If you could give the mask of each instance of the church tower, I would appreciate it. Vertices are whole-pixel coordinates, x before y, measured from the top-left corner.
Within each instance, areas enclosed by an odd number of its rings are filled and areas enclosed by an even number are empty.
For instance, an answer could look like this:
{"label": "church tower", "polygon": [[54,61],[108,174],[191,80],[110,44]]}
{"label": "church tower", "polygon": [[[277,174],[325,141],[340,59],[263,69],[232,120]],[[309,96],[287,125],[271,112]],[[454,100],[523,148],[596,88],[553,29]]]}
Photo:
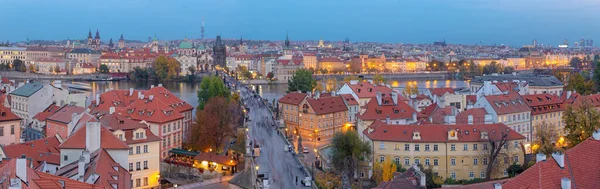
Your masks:
{"label": "church tower", "polygon": [[221,39],[221,36],[217,36],[213,48],[213,57],[214,65],[218,65],[222,67],[225,67],[226,65],[226,48],[224,44]]}
{"label": "church tower", "polygon": [[93,44],[93,40],[91,30],[90,28],[87,39],[87,45],[91,47]]}
{"label": "church tower", "polygon": [[118,42],[118,47],[121,49],[125,47],[125,41],[123,35],[122,33]]}
{"label": "church tower", "polygon": [[94,47],[92,48],[97,49],[100,47],[100,37],[99,32],[97,29],[96,34],[94,38],[94,42],[93,40]]}
{"label": "church tower", "polygon": [[284,57],[288,58],[286,59],[291,59],[293,54],[292,49],[293,51],[289,38],[289,36],[286,32],[286,38],[284,44],[283,51]]}

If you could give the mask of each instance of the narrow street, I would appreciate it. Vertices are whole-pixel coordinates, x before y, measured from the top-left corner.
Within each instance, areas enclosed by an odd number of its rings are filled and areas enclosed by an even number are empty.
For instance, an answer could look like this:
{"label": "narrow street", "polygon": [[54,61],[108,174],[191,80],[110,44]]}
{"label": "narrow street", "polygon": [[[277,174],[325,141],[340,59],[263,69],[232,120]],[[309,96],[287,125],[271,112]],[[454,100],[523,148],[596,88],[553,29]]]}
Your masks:
{"label": "narrow street", "polygon": [[[294,157],[292,153],[284,151],[286,144],[282,136],[278,135],[274,126],[275,122],[267,106],[252,94],[252,92],[242,87],[240,87],[241,96],[249,109],[250,109],[249,116],[250,121],[249,126],[250,141],[256,140],[257,144],[261,146],[261,155],[255,159],[259,167],[258,174],[263,174],[265,173],[269,175],[270,188],[306,188],[301,186],[300,181],[302,179],[306,176],[301,166]],[[298,183],[296,186],[296,177],[298,177]]]}

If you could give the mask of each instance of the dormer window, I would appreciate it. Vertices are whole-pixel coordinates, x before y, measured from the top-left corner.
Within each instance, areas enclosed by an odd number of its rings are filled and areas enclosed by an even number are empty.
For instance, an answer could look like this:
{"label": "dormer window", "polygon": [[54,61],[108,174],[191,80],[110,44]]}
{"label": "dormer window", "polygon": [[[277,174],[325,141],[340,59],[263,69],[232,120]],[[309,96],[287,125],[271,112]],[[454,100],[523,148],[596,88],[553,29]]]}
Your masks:
{"label": "dormer window", "polygon": [[458,140],[457,133],[458,135],[457,131],[453,130],[450,130],[448,133],[448,140]]}
{"label": "dormer window", "polygon": [[147,116],[152,116],[153,112],[154,111],[148,111],[147,114]]}
{"label": "dormer window", "polygon": [[421,140],[421,137],[420,132],[413,132],[413,136],[412,139],[415,140]]}
{"label": "dormer window", "polygon": [[144,110],[141,110],[138,112],[140,116],[144,114]]}
{"label": "dormer window", "polygon": [[488,139],[488,133],[486,132],[481,132],[481,139]]}

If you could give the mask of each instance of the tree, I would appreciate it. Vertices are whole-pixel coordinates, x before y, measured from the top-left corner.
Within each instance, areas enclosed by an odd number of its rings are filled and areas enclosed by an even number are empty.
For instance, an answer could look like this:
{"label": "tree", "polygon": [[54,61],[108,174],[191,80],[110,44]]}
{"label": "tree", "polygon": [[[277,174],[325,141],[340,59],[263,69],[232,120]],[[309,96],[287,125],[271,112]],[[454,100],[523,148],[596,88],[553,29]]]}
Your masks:
{"label": "tree", "polygon": [[196,68],[194,66],[190,66],[187,68],[188,74],[188,75],[192,75],[196,72]]}
{"label": "tree", "polygon": [[234,136],[235,129],[238,125],[238,119],[241,114],[240,106],[237,102],[228,100],[227,98],[221,97],[214,97],[208,101],[202,110],[196,112],[196,119],[195,124],[192,125],[191,132],[189,133],[190,145],[197,150],[203,150],[212,149],[216,152],[219,153],[227,142],[229,138]]}
{"label": "tree", "polygon": [[557,151],[557,149],[555,145],[555,142],[557,142],[558,135],[554,129],[550,127],[549,126],[544,120],[542,123],[534,126],[534,142],[532,149],[534,153],[534,154],[541,153],[547,155],[549,155],[556,151]]}
{"label": "tree", "polygon": [[506,66],[505,68],[504,66],[503,72],[506,73],[511,73],[515,71],[515,68],[511,66]]}
{"label": "tree", "polygon": [[407,84],[404,90],[403,91],[404,96],[406,97],[410,97],[412,95],[418,95],[418,93],[419,93],[417,84]]}
{"label": "tree", "polygon": [[513,177],[521,173],[525,170],[523,167],[523,166],[517,164],[513,164],[506,169],[506,170],[509,175],[509,177]]}
{"label": "tree", "polygon": [[154,61],[153,66],[153,67],[155,71],[156,77],[159,81],[163,81],[167,80],[172,79],[178,76],[181,71],[181,65],[176,59],[167,57],[162,55],[161,55]]}
{"label": "tree", "polygon": [[374,169],[376,169],[372,172],[374,172],[375,182],[378,184],[383,181],[384,182],[390,181],[393,177],[397,169],[397,166],[391,159],[387,158],[387,159],[380,163],[381,162],[376,162]]}
{"label": "tree", "polygon": [[9,69],[9,68],[8,64],[4,63],[0,63],[0,70],[5,70]]}
{"label": "tree", "polygon": [[109,69],[107,65],[103,64],[102,63],[99,67],[99,72],[102,73],[108,73],[109,71]]}
{"label": "tree", "polygon": [[485,154],[486,152],[486,157],[489,161],[486,168],[486,180],[490,180],[493,169],[498,167],[495,163],[498,156],[503,147],[507,142],[508,138],[508,134],[504,131],[497,131],[495,132],[488,132],[488,139],[489,151],[484,151]]}
{"label": "tree", "polygon": [[[600,91],[600,59],[595,59],[594,62],[595,67],[593,77],[593,81],[595,89],[596,92]],[[597,54],[596,56],[598,56]]]}
{"label": "tree", "polygon": [[61,72],[61,70],[59,66],[58,65],[54,67],[54,72],[57,73],[57,74]]}
{"label": "tree", "polygon": [[324,91],[325,91],[323,87],[323,85],[324,85],[322,81],[317,81],[315,86],[312,91],[316,93],[318,92],[319,93],[323,92]]}
{"label": "tree", "polygon": [[341,188],[341,184],[340,180],[337,175],[334,174],[329,172],[318,172],[320,173],[316,173],[316,175],[315,182],[319,189],[334,189]]}
{"label": "tree", "polygon": [[336,78],[334,77],[331,77],[327,78],[327,79],[325,83],[326,85],[326,91],[328,92],[332,92],[337,91],[338,87],[338,82]]}
{"label": "tree", "polygon": [[375,84],[379,85],[384,83],[385,81],[384,77],[381,75],[377,73],[375,74],[374,74],[372,79],[374,84]]}
{"label": "tree", "polygon": [[569,65],[574,68],[581,68],[582,66],[582,60],[578,57],[574,57],[570,60],[570,64]]}
{"label": "tree", "polygon": [[311,91],[315,87],[316,83],[316,82],[311,72],[305,69],[298,69],[294,74],[294,75],[291,80],[288,81],[288,92],[291,91],[300,91],[305,93]]}
{"label": "tree", "polygon": [[341,188],[351,188],[350,180],[356,171],[360,169],[359,161],[363,160],[371,156],[371,148],[369,143],[361,140],[358,136],[356,132],[339,132],[334,135],[331,144],[332,148],[332,152],[331,156],[332,164],[333,169],[341,176],[342,186]]}
{"label": "tree", "polygon": [[18,59],[14,59],[12,65],[12,69],[16,70],[14,71],[26,72],[27,68],[25,64],[22,60]]}
{"label": "tree", "polygon": [[134,68],[130,75],[130,78],[134,80],[146,80],[148,79],[150,74],[149,75],[148,69],[144,68],[140,68],[139,66]]}
{"label": "tree", "polygon": [[423,167],[423,165],[419,164],[420,170],[425,174],[426,180],[426,188],[440,188],[444,181],[441,176],[439,176],[435,174],[434,173],[432,166],[430,166],[426,168]]}
{"label": "tree", "polygon": [[222,79],[216,76],[210,76],[202,79],[198,93],[198,103],[199,101],[198,109],[202,110],[207,102],[212,98],[217,97],[225,97],[223,98],[229,99],[230,96],[230,92],[226,85],[224,84]]}
{"label": "tree", "polygon": [[484,66],[483,69],[483,74],[487,74],[498,73],[502,71],[503,70],[501,65],[496,62],[497,61],[493,61],[489,64]]}
{"label": "tree", "polygon": [[355,75],[351,75],[349,76],[345,76],[343,81],[345,82],[343,83],[350,83],[350,81],[355,80],[359,80],[359,77]]}
{"label": "tree", "polygon": [[600,114],[592,104],[588,98],[584,96],[577,98],[573,105],[567,104],[566,108],[563,113],[563,119],[565,132],[567,133],[566,138],[567,145],[571,147],[575,146],[590,137],[600,126]]}
{"label": "tree", "polygon": [[593,91],[593,85],[594,85],[592,81],[588,81],[581,73],[570,74],[567,85],[565,88],[565,90],[577,91],[575,92],[586,95],[591,94]]}
{"label": "tree", "polygon": [[36,70],[33,64],[30,64],[28,69],[31,73],[35,73],[36,71]]}

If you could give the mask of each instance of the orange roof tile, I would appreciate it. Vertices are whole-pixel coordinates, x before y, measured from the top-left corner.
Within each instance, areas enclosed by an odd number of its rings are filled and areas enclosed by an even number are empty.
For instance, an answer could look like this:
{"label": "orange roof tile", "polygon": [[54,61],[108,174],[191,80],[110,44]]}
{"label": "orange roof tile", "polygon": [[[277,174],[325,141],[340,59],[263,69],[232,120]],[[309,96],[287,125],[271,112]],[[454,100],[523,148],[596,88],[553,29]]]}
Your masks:
{"label": "orange roof tile", "polygon": [[19,158],[23,155],[31,159],[34,167],[40,163],[46,161],[51,164],[58,165],[60,164],[60,152],[58,148],[61,142],[55,135],[50,137],[44,138],[23,143],[8,145],[1,147],[5,154],[9,158]]}
{"label": "orange roof tile", "polygon": [[65,105],[61,107],[55,113],[47,118],[49,120],[50,120],[62,123],[67,123],[71,122],[72,116],[75,113],[80,114],[85,111],[85,108],[77,106],[71,105]]}
{"label": "orange roof tile", "polygon": [[377,96],[377,92],[381,92],[383,94],[390,94],[394,91],[392,89],[386,86],[378,85],[374,85],[368,82],[360,82],[352,85],[348,84],[349,86],[359,98],[372,98]]}
{"label": "orange roof tile", "polygon": [[10,111],[10,109],[5,107],[2,104],[0,107],[0,122],[11,121],[21,120],[22,119]]}
{"label": "orange roof tile", "polygon": [[563,107],[563,103],[558,96],[546,93],[547,94],[540,94],[522,95],[522,97],[525,101],[531,108],[532,115],[536,115],[554,112],[562,111]]}
{"label": "orange roof tile", "polygon": [[44,111],[40,112],[34,116],[34,119],[36,119],[40,121],[46,121],[47,118],[57,112],[61,107],[56,105],[57,104],[53,103],[49,105]]}
{"label": "orange roof tile", "polygon": [[[111,157],[106,150],[101,148],[90,154],[90,163],[86,165],[85,170],[84,179],[87,180],[91,176],[95,174],[99,176],[97,181],[95,183],[102,186],[107,187],[113,188],[112,186],[113,184],[117,185],[117,188],[131,188],[130,183],[131,177],[130,173],[126,170]],[[75,161],[70,164],[64,166],[59,169],[56,173],[57,176],[68,177],[74,176],[78,174],[78,161]],[[117,179],[113,179],[114,175]]]}
{"label": "orange roof tile", "polygon": [[279,99],[278,102],[281,103],[293,105],[299,105],[307,96],[307,94],[303,93],[295,92],[291,92],[287,94]]}
{"label": "orange roof tile", "polygon": [[499,95],[494,95],[484,96],[484,98],[488,101],[491,106],[496,112],[499,115],[509,114],[521,112],[526,112],[531,111],[530,107],[525,103],[523,99],[518,93],[514,92],[511,93]]}
{"label": "orange roof tile", "polygon": [[438,95],[436,96],[440,97],[447,93],[451,94],[455,94],[455,91],[451,88],[432,88],[430,89],[429,89],[432,95]]}
{"label": "orange roof tile", "polygon": [[[129,149],[128,145],[123,142],[116,137],[107,127],[101,126],[101,135],[100,137],[101,141],[100,148],[109,149]],[[77,130],[69,136],[66,141],[59,146],[60,149],[84,149],[86,144],[86,130],[87,126],[84,126]]]}
{"label": "orange roof tile", "polygon": [[393,102],[392,97],[388,96],[382,98],[382,105],[379,105],[376,98],[372,98],[365,106],[366,109],[362,115],[357,115],[358,118],[362,120],[385,120],[388,115],[392,119],[409,119],[413,117],[413,113],[418,113],[412,107],[403,101],[400,95],[398,95],[398,100],[396,106]]}
{"label": "orange roof tile", "polygon": [[350,94],[342,94],[340,95],[348,105],[359,105],[358,101]]}

